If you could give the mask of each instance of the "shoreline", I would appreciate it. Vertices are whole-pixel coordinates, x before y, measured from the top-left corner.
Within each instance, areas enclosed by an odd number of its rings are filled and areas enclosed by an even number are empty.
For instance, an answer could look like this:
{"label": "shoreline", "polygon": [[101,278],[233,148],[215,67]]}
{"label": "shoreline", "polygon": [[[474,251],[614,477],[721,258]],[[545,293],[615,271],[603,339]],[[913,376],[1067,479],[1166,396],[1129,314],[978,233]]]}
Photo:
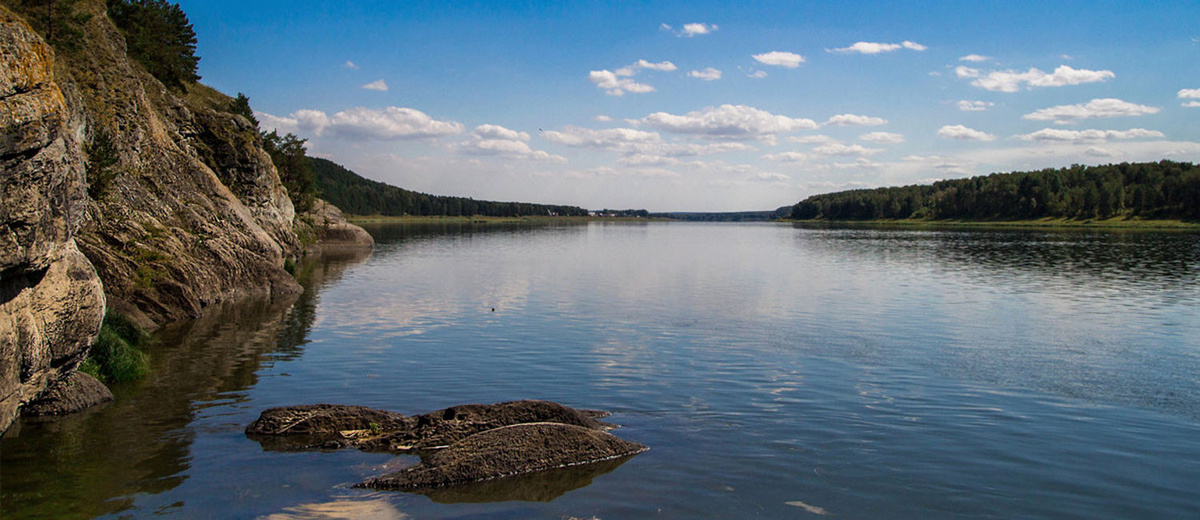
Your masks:
{"label": "shoreline", "polygon": [[531,216],[509,217],[477,216],[419,216],[345,215],[347,222],[358,224],[375,224],[394,223],[417,224],[440,224],[444,223],[471,224],[545,223],[561,222],[566,223],[605,222],[667,222],[671,219],[628,217],[557,216]]}
{"label": "shoreline", "polygon": [[1176,220],[1151,220],[1129,219],[1119,217],[1108,219],[1089,219],[1085,220],[1054,218],[1046,218],[1030,220],[997,220],[991,221],[969,220],[920,220],[916,219],[838,220],[796,220],[786,219],[778,221],[796,225],[817,227],[828,226],[861,227],[881,228],[892,227],[918,229],[956,229],[977,228],[1000,229],[1090,229],[1116,230],[1179,231],[1200,231],[1200,222],[1195,222]]}

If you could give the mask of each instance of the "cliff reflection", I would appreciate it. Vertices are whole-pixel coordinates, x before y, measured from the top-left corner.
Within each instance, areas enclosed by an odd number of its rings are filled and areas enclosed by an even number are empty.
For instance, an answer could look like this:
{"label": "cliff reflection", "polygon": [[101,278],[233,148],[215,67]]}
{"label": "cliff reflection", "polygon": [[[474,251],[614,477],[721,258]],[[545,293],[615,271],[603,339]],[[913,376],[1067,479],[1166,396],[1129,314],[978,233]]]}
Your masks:
{"label": "cliff reflection", "polygon": [[52,421],[24,421],[11,428],[0,445],[3,472],[2,499],[5,519],[34,518],[87,518],[124,511],[132,507],[136,495],[157,494],[176,488],[186,479],[196,432],[188,428],[200,411],[215,404],[240,400],[257,381],[256,373],[265,362],[299,356],[312,325],[321,289],[338,279],[347,268],[367,260],[370,251],[353,254],[328,255],[303,261],[297,268],[297,278],[306,286],[302,294],[288,298],[246,300],[210,307],[202,318],[165,326],[150,346],[151,370],[148,378],[112,388],[117,400],[109,406]]}

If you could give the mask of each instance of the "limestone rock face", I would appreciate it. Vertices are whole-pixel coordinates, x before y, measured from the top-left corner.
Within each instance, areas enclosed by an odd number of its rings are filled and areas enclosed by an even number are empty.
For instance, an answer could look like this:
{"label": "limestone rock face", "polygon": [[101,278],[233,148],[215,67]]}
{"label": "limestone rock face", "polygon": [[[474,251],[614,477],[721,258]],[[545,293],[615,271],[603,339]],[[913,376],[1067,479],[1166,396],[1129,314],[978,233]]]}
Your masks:
{"label": "limestone rock face", "polygon": [[318,199],[310,212],[304,215],[304,225],[311,226],[311,231],[317,238],[316,244],[310,248],[326,252],[347,249],[371,249],[374,245],[374,240],[363,228],[347,222],[341,210],[335,206],[322,200]]}
{"label": "limestone rock face", "polygon": [[106,303],[100,280],[90,261],[77,249],[73,236],[81,224],[87,202],[83,162],[78,135],[63,94],[54,81],[53,53],[22,20],[0,7],[0,432],[9,427],[20,407],[74,372],[98,332]]}
{"label": "limestone rock face", "polygon": [[88,140],[102,132],[110,137],[119,159],[111,182],[91,198],[78,237],[79,246],[95,266],[104,284],[110,308],[123,312],[148,329],[173,320],[199,316],[205,307],[223,301],[249,296],[297,294],[301,287],[283,270],[284,258],[300,253],[300,243],[293,230],[294,209],[268,155],[262,150],[256,128],[242,117],[228,112],[233,99],[203,85],[188,85],[185,91],[168,89],[127,56],[123,36],[104,13],[104,2],[89,0],[77,5],[94,16],[81,27],[84,51],[63,58],[56,81],[62,87],[73,114],[86,121]]}

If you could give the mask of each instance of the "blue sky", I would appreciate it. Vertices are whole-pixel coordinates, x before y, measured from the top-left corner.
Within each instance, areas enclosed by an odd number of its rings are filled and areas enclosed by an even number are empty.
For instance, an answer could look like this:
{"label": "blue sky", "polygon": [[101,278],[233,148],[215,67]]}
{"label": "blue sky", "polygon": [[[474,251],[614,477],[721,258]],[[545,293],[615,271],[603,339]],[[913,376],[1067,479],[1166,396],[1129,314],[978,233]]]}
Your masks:
{"label": "blue sky", "polygon": [[309,154],[334,160],[369,178],[424,192],[480,198],[664,211],[724,211],[772,209],[817,193],[853,188],[911,184],[1002,171],[1159,159],[1200,160],[1200,2],[654,2],[358,2],[185,0],[180,3],[196,27],[202,81],[229,94],[246,93],[264,125],[309,138]]}

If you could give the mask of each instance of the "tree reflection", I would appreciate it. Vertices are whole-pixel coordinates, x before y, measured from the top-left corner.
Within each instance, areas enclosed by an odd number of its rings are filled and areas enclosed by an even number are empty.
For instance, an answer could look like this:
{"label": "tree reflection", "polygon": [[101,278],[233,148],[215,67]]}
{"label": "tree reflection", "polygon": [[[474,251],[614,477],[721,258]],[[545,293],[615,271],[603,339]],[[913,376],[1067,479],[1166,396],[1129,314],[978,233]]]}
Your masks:
{"label": "tree reflection", "polygon": [[5,518],[88,518],[128,510],[138,494],[158,494],[176,488],[187,479],[191,446],[197,433],[188,428],[200,411],[216,404],[246,399],[246,390],[258,383],[257,374],[264,363],[300,356],[313,323],[321,289],[338,280],[346,269],[368,259],[370,251],[351,253],[343,252],[306,259],[297,266],[297,277],[306,289],[299,295],[280,298],[255,298],[211,306],[201,318],[167,325],[155,337],[150,349],[152,370],[145,379],[113,387],[116,401],[105,407],[51,421],[24,420],[12,427],[2,440],[1,456],[3,471],[2,500]]}

